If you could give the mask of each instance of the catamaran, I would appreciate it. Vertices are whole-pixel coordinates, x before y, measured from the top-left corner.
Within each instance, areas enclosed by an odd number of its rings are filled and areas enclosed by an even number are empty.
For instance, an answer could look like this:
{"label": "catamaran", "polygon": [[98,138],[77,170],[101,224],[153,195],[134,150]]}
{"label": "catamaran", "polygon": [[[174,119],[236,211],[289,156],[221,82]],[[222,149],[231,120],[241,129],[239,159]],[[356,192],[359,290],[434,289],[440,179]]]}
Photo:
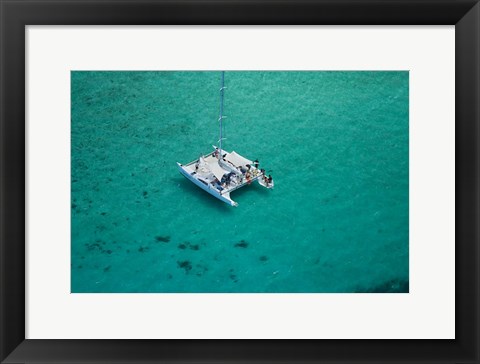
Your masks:
{"label": "catamaran", "polygon": [[242,156],[234,151],[228,152],[223,149],[223,119],[226,117],[223,115],[224,105],[224,73],[222,70],[221,75],[220,101],[219,128],[220,130],[219,147],[213,146],[213,151],[187,164],[177,163],[180,173],[196,185],[220,200],[232,206],[238,206],[238,203],[231,199],[230,193],[255,181],[265,188],[271,189],[275,186],[271,175],[267,176],[264,169],[260,169],[258,160],[252,161]]}

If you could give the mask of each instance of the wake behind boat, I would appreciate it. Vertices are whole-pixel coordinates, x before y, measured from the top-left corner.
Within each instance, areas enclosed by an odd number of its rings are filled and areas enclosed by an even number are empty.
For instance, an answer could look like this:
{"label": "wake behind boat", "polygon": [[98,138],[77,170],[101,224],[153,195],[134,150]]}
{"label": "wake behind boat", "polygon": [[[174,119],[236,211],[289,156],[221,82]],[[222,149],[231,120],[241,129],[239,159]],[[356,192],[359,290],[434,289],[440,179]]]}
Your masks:
{"label": "wake behind boat", "polygon": [[184,165],[177,162],[180,173],[195,184],[215,197],[233,206],[238,206],[238,203],[231,199],[230,193],[235,190],[256,181],[264,187],[271,189],[275,185],[271,176],[267,177],[264,170],[259,168],[259,164],[258,160],[252,161],[242,156],[234,151],[228,152],[222,149],[223,133],[223,117],[224,81],[224,72],[221,73],[220,104],[220,115],[219,119],[220,127],[219,149],[213,145],[214,151],[202,156],[198,159]]}

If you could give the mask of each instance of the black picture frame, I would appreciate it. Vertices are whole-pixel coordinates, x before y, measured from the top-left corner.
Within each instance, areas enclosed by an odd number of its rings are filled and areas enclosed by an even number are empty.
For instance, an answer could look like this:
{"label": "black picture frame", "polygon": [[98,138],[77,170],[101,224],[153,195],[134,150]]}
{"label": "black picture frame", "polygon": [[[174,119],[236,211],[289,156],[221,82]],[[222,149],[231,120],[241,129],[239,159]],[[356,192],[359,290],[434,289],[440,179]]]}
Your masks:
{"label": "black picture frame", "polygon": [[[479,232],[478,228],[479,206],[479,68],[480,6],[477,1],[433,0],[388,0],[380,1],[348,0],[327,1],[315,0],[268,0],[253,1],[224,0],[170,1],[100,0],[96,1],[0,0],[1,32],[1,119],[0,260],[1,267],[0,297],[0,362],[5,363],[66,363],[159,362],[163,363],[210,362],[247,362],[266,363],[281,362],[364,363],[368,362],[401,363],[479,363]],[[456,340],[191,340],[25,340],[25,25],[154,25],[158,24],[304,25],[318,24],[331,25],[456,25],[455,40],[456,83],[455,90],[455,115],[456,251]]]}

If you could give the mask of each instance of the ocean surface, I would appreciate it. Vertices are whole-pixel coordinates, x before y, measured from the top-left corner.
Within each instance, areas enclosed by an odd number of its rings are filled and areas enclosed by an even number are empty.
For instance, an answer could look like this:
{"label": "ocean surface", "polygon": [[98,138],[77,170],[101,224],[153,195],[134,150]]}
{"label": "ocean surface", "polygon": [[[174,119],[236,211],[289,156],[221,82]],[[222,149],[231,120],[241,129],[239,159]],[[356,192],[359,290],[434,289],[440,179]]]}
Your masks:
{"label": "ocean surface", "polygon": [[258,158],[261,167],[274,177],[275,189],[268,190],[255,183],[230,194],[239,207],[231,207],[198,188],[179,173],[176,162],[187,163],[211,151],[218,138],[220,72],[104,72],[76,71],[71,73],[71,291],[75,293],[96,292],[111,293],[190,292],[245,293],[304,293],[409,292],[409,72],[225,72],[225,150],[234,151],[252,160]]}

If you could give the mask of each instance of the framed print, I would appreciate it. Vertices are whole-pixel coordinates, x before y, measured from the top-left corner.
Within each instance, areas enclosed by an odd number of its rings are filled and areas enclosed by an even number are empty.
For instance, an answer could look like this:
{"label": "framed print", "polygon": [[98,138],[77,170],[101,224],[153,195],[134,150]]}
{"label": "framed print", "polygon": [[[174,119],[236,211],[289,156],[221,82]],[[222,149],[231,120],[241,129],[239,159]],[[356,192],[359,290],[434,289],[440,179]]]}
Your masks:
{"label": "framed print", "polygon": [[15,2],[2,0],[2,211],[1,362],[197,362],[201,361],[318,362],[478,362],[478,140],[478,2],[306,2],[135,2],[115,1]]}

